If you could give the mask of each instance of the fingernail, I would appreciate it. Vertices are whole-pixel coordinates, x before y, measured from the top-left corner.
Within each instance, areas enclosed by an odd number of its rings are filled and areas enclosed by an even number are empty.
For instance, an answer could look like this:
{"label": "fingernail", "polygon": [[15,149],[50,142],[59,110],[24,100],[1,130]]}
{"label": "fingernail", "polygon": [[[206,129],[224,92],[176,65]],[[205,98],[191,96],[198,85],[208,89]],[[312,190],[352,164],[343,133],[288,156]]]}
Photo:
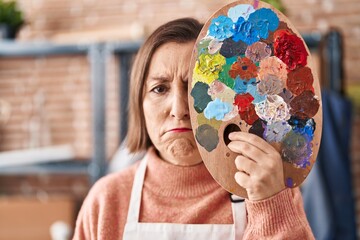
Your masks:
{"label": "fingernail", "polygon": [[230,140],[233,138],[234,134],[232,131],[228,136]]}

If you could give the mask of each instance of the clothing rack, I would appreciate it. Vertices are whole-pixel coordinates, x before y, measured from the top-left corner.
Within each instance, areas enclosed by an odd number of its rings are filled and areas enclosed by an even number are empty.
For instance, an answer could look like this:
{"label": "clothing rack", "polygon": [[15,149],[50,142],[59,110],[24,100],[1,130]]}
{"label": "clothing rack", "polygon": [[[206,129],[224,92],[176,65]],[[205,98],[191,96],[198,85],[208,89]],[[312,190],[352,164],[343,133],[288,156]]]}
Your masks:
{"label": "clothing rack", "polygon": [[344,57],[343,50],[343,38],[340,31],[334,28],[325,34],[323,38],[320,46],[321,54],[321,82],[324,88],[329,89],[338,93],[341,95],[345,95],[344,69],[343,62]]}

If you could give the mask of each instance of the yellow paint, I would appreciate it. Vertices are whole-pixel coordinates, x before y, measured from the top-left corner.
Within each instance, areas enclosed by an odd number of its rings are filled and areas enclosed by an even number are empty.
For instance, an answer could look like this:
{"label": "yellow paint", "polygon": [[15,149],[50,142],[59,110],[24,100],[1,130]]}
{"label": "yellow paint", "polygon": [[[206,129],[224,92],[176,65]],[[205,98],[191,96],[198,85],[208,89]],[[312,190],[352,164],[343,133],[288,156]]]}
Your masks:
{"label": "yellow paint", "polygon": [[209,54],[201,54],[198,59],[195,66],[193,74],[193,78],[192,85],[194,86],[197,81],[203,82],[209,84],[210,84],[217,79],[222,68],[226,63],[226,58],[218,53],[213,55]]}
{"label": "yellow paint", "polygon": [[215,119],[210,119],[212,120],[207,119],[204,115],[204,113],[202,113],[197,115],[197,121],[199,126],[203,124],[207,124],[218,130],[220,126],[222,123],[222,121],[218,121]]}

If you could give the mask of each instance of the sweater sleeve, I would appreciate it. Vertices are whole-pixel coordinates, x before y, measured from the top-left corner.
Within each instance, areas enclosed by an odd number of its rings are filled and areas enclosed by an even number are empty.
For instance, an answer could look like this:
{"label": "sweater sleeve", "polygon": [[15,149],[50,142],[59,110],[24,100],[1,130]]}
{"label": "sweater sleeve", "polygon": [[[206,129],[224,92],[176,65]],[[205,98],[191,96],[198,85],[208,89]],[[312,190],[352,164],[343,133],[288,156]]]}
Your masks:
{"label": "sweater sleeve", "polygon": [[90,240],[101,239],[112,240],[119,239],[119,236],[122,236],[126,220],[132,186],[135,172],[138,165],[137,163],[121,172],[110,174],[98,180],[90,190],[84,201],[77,218],[76,224],[73,237],[73,240]]}
{"label": "sweater sleeve", "polygon": [[98,212],[97,207],[98,209],[98,205],[96,200],[93,194],[90,193],[85,200],[81,208],[77,217],[76,224],[73,237],[73,240],[89,240],[96,239],[97,233]]}
{"label": "sweater sleeve", "polygon": [[252,201],[246,200],[247,218],[248,222],[245,231],[243,239],[249,240],[256,239],[297,239],[302,240],[315,239],[313,235],[304,211],[301,194],[299,188],[289,189],[288,188],[267,199],[259,201]]}

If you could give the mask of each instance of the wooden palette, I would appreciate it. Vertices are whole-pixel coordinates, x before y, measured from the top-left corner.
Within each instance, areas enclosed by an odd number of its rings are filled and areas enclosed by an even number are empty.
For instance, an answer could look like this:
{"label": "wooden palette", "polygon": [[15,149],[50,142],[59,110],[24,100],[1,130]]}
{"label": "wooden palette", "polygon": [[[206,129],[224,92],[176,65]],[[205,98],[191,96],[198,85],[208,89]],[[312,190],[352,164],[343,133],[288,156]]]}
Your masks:
{"label": "wooden palette", "polygon": [[248,1],[244,0],[232,3],[223,7],[210,17],[204,26],[196,42],[189,71],[189,107],[194,135],[202,158],[206,166],[216,181],[228,191],[242,197],[247,197],[246,191],[235,182],[234,177],[237,170],[234,162],[236,155],[227,146],[229,133],[233,131],[240,131],[253,133],[263,138],[279,151],[283,160],[284,180],[287,187],[295,187],[302,183],[309,173],[316,159],[321,138],[322,120],[321,98],[319,81],[312,64],[309,50],[300,35],[285,16],[268,4],[257,1]]}

